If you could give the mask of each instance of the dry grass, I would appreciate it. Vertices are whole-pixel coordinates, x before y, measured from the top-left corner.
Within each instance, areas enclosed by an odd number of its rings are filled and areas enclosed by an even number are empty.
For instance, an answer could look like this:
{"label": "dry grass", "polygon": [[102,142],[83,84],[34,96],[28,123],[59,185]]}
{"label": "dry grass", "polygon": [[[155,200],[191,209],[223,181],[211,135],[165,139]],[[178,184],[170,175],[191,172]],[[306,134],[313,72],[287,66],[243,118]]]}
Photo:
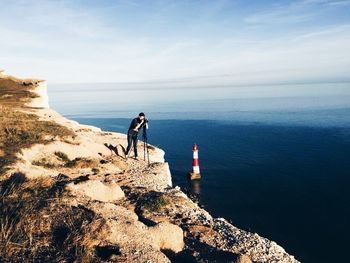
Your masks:
{"label": "dry grass", "polygon": [[27,114],[12,108],[0,106],[0,148],[4,154],[0,158],[0,174],[5,171],[6,166],[12,164],[16,159],[16,155],[21,149],[30,147],[35,144],[41,143],[42,144],[48,143],[52,141],[57,137],[63,138],[68,136],[72,137],[76,136],[73,131],[65,127],[53,122],[39,120],[38,116],[31,114]]}
{"label": "dry grass", "polygon": [[44,167],[50,169],[60,168],[81,169],[92,168],[92,172],[97,174],[100,170],[96,167],[99,165],[99,161],[97,159],[93,159],[78,157],[72,160],[69,159],[67,155],[61,152],[55,152],[53,156],[49,156],[36,160],[32,161],[32,164],[38,166]]}
{"label": "dry grass", "polygon": [[149,192],[144,194],[140,197],[138,201],[138,205],[141,210],[145,209],[149,211],[150,212],[159,212],[164,208],[171,203],[171,200],[166,194],[158,192]]}
{"label": "dry grass", "polygon": [[62,185],[62,181],[57,181],[49,178],[33,180],[27,180],[23,174],[15,174],[10,178],[0,182],[0,262],[99,262],[100,260],[95,254],[96,241],[91,234],[90,224],[94,217],[94,213],[82,207],[73,207],[66,205],[61,201],[65,194]]}
{"label": "dry grass", "polygon": [[65,167],[70,168],[77,168],[81,169],[88,168],[93,168],[97,166],[98,166],[99,163],[98,160],[94,159],[83,158],[77,157],[79,158],[76,158],[67,162],[66,161]]}
{"label": "dry grass", "polygon": [[21,149],[26,148],[38,143],[48,143],[52,139],[59,137],[63,138],[67,136],[74,136],[74,132],[54,122],[41,121],[38,116],[31,114],[27,114],[20,111],[24,104],[37,96],[36,94],[32,92],[33,88],[37,86],[40,81],[36,80],[21,80],[13,77],[5,76],[0,76],[0,175],[4,172],[6,167],[16,161],[16,155]]}
{"label": "dry grass", "polygon": [[93,167],[91,170],[93,174],[98,174],[100,171],[100,169],[96,167]]}
{"label": "dry grass", "polygon": [[[16,156],[22,149],[30,147],[35,144],[46,144],[59,138],[63,140],[75,137],[75,133],[71,130],[54,122],[42,121],[38,116],[22,112],[21,108],[29,101],[38,96],[32,91],[39,81],[27,80],[21,80],[11,77],[0,76],[0,262],[101,262],[96,251],[98,244],[92,235],[96,229],[91,229],[91,223],[94,218],[94,213],[83,207],[72,207],[64,202],[66,193],[64,189],[65,184],[69,182],[67,178],[53,179],[47,177],[43,179],[29,180],[21,173],[13,174],[10,178],[4,179],[3,172],[16,161]],[[63,152],[56,152],[55,157],[65,164],[71,162]],[[72,166],[96,165],[91,161],[73,160]],[[48,161],[42,159],[36,164],[47,166],[53,165]]]}
{"label": "dry grass", "polygon": [[70,160],[66,154],[62,152],[58,151],[54,152],[54,155],[50,156],[43,157],[43,158],[32,161],[32,165],[41,166],[49,169],[60,168],[64,167]]}
{"label": "dry grass", "polygon": [[40,166],[51,169],[56,168],[57,166],[56,164],[51,162],[45,158],[41,158],[43,159],[33,161],[32,164],[38,166]]}
{"label": "dry grass", "polygon": [[31,91],[35,87],[36,87],[39,81],[31,80],[23,80],[17,79],[13,77],[0,77],[0,104],[10,106],[17,106],[15,107],[21,106],[32,99],[37,97],[37,95]]}

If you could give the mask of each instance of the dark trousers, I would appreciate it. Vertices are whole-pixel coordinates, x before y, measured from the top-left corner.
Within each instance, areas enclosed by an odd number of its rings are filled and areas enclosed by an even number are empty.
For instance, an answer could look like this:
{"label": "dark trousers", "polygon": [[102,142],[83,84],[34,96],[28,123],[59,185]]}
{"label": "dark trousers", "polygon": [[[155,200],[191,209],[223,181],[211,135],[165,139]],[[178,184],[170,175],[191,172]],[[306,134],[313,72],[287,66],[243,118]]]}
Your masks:
{"label": "dark trousers", "polygon": [[137,149],[138,138],[138,134],[137,132],[131,131],[132,132],[128,132],[127,138],[128,142],[128,144],[125,154],[128,155],[131,148],[133,145],[134,150],[134,154],[136,158],[138,156]]}

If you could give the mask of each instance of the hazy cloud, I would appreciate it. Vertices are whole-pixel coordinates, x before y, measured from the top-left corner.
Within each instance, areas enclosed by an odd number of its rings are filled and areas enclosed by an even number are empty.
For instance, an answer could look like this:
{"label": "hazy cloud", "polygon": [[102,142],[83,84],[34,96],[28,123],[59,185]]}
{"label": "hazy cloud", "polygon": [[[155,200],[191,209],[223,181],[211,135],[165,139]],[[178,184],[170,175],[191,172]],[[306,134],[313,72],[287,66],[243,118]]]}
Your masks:
{"label": "hazy cloud", "polygon": [[[300,81],[335,80],[348,78],[350,71],[350,20],[340,6],[350,1],[329,1],[313,0],[293,2],[284,5],[268,4],[260,6],[242,1],[205,1],[201,2],[191,1],[155,1],[149,4],[137,1],[109,1],[93,2],[28,0],[1,2],[0,19],[0,67],[12,74],[44,78],[52,82],[103,82],[174,81],[183,85],[229,85]],[[331,10],[326,8],[314,9],[319,4],[335,6]],[[338,22],[339,13],[345,18]]]}

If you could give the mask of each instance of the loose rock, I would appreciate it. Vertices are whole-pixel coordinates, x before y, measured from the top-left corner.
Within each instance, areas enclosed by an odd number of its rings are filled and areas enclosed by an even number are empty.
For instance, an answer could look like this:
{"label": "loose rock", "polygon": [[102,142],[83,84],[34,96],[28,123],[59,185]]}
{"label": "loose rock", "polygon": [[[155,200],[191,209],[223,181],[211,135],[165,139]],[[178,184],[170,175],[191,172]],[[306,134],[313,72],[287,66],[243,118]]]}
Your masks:
{"label": "loose rock", "polygon": [[77,184],[73,183],[71,183],[67,185],[67,189],[71,190],[75,195],[84,195],[94,200],[105,202],[112,202],[120,199],[125,197],[124,193],[121,189],[116,183],[112,182],[108,183],[110,184],[105,184],[98,180],[89,180]]}

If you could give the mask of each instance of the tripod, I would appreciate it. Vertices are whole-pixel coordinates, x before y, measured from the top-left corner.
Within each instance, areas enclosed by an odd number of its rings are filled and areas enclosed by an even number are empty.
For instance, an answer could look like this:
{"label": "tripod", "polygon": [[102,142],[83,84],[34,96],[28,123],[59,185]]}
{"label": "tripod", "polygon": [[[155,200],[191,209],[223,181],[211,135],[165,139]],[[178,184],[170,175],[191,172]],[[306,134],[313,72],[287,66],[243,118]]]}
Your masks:
{"label": "tripod", "polygon": [[148,140],[146,127],[143,127],[143,133],[144,149],[144,161],[146,161],[146,157],[147,155],[148,165],[150,165],[149,153],[148,144]]}

